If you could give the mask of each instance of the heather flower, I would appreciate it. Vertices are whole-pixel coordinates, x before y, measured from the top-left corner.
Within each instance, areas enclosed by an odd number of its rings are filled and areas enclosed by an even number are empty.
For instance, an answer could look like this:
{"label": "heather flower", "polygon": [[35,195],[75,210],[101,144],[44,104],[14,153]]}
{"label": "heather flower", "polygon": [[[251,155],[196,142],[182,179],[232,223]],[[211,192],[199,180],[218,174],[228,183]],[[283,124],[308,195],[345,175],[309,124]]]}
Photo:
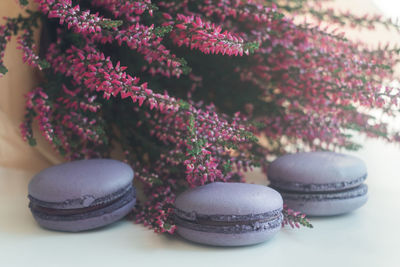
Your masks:
{"label": "heather flower", "polygon": [[72,6],[72,0],[61,0],[57,1],[53,0],[35,0],[38,5],[39,10],[45,14],[47,14],[49,18],[56,18],[60,19],[60,24],[66,24],[69,29],[74,27],[74,30],[83,34],[88,34],[97,32],[101,32],[102,28],[113,28],[117,27],[122,23],[119,21],[114,21],[102,17],[97,14],[91,14],[89,10],[81,11],[80,5]]}
{"label": "heather flower", "polygon": [[174,25],[175,29],[171,34],[173,41],[179,46],[185,45],[193,49],[198,49],[206,54],[226,54],[230,56],[234,55],[236,56],[245,54],[247,55],[257,49],[258,45],[257,43],[246,43],[242,37],[238,34],[231,33],[226,31],[222,31],[222,27],[206,21],[204,21],[199,17],[187,16],[178,13],[177,19]]}
{"label": "heather flower", "polygon": [[75,83],[83,85],[90,91],[94,92],[102,92],[104,98],[108,99],[112,96],[120,95],[122,99],[129,98],[135,103],[138,102],[140,107],[145,101],[150,107],[150,109],[156,108],[162,111],[170,109],[177,109],[178,105],[176,100],[164,94],[153,93],[153,91],[147,87],[147,83],[140,84],[140,79],[136,77],[131,76],[124,71],[127,67],[120,66],[119,62],[114,66],[110,58],[99,52],[92,46],[87,45],[82,50],[76,47],[72,47],[66,50],[64,55],[60,51],[55,45],[50,45],[47,60],[52,66],[53,72],[63,74],[68,77],[72,77]]}
{"label": "heather flower", "polygon": [[34,67],[36,67],[40,70],[42,70],[48,67],[49,67],[49,63],[44,60],[41,60],[37,54],[36,53],[37,49],[33,39],[33,32],[28,30],[24,30],[26,31],[18,38],[18,42],[19,46],[17,48],[22,50],[23,52],[23,58],[22,56],[23,61]]}
{"label": "heather flower", "polygon": [[302,212],[295,211],[289,208],[288,208],[286,204],[285,203],[282,212],[284,216],[284,218],[282,222],[282,227],[289,225],[293,228],[300,228],[300,225],[310,228],[313,228],[313,225],[307,220],[306,215],[301,213]]}
{"label": "heather flower", "polygon": [[3,59],[7,43],[10,39],[11,35],[6,25],[0,25],[0,77],[1,77],[8,72],[7,68],[6,68],[3,63]]}
{"label": "heather flower", "polygon": [[140,20],[140,16],[146,11],[152,16],[155,9],[157,9],[156,6],[151,3],[151,0],[142,0],[138,1],[130,0],[94,0],[92,4],[96,6],[100,6],[107,9],[112,13],[115,18],[120,18],[122,17],[128,21],[132,23],[138,22]]}

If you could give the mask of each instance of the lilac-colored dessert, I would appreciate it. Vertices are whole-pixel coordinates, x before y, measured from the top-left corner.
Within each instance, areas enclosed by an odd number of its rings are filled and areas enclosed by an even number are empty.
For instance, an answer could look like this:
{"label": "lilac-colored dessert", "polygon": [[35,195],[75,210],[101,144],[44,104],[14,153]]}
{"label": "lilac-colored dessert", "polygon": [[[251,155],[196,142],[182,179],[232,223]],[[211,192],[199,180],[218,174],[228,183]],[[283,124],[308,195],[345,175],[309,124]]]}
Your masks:
{"label": "lilac-colored dessert", "polygon": [[134,174],[132,169],[129,165],[115,160],[107,159],[91,159],[71,162],[51,167],[42,171],[32,178],[28,187],[30,203],[29,206],[35,219],[42,227],[54,230],[73,232],[88,230],[104,226],[119,220],[128,214],[136,203],[135,190],[132,184]]}
{"label": "lilac-colored dessert", "polygon": [[280,230],[283,217],[281,212],[283,204],[280,194],[274,190],[268,187],[259,185],[240,183],[221,183],[217,182],[188,190],[177,197],[175,204],[175,219],[177,227],[177,233],[186,239],[198,243],[217,246],[239,246],[256,244],[268,240]]}
{"label": "lilac-colored dessert", "polygon": [[305,153],[289,154],[281,157],[272,162],[268,170],[268,177],[271,182],[271,187],[275,188],[281,193],[285,203],[291,208],[309,215],[316,216],[325,216],[336,215],[350,212],[360,207],[366,203],[368,187],[364,183],[367,176],[367,170],[364,162],[360,159],[356,157],[332,152],[309,152]]}

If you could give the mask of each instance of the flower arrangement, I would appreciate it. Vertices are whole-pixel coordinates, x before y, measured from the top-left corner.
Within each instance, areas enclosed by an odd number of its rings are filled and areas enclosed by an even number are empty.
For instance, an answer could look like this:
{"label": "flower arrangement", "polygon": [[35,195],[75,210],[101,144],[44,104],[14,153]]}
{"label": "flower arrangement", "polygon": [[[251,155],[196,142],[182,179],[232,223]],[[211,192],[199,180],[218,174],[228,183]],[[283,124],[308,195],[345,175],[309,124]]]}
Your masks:
{"label": "flower arrangement", "polygon": [[[7,70],[2,61],[6,45],[12,36],[21,33],[17,39],[25,62],[43,71],[42,84],[26,95],[26,115],[21,127],[23,138],[32,145],[36,144],[32,129],[32,122],[36,120],[42,133],[58,152],[70,160],[95,157],[108,157],[112,149],[118,146],[122,147],[126,161],[134,167],[137,179],[143,183],[147,199],[138,206],[134,214],[136,221],[142,223],[158,232],[174,232],[173,205],[176,194],[188,187],[193,187],[216,181],[244,181],[244,173],[255,167],[261,167],[265,172],[267,164],[278,155],[297,150],[322,150],[357,149],[361,146],[352,140],[352,135],[356,132],[393,142],[400,141],[399,133],[390,129],[383,119],[370,116],[370,109],[378,109],[386,116],[394,116],[398,111],[399,90],[383,84],[394,79],[394,67],[398,61],[399,49],[387,46],[371,49],[361,42],[350,41],[335,29],[318,27],[318,22],[325,21],[336,27],[348,26],[371,29],[380,24],[398,30],[396,23],[377,16],[358,17],[350,13],[340,13],[323,7],[320,2],[309,0],[263,1],[243,0],[166,1],[146,0],[30,0],[38,4],[38,11],[27,11],[27,15],[6,19],[0,26],[0,76],[6,74]],[[311,226],[304,216],[286,207],[284,224]],[[39,48],[35,47],[32,30],[42,24],[42,40]],[[295,22],[296,15],[310,18],[310,22]],[[22,6],[27,4],[27,0],[19,0]]]}

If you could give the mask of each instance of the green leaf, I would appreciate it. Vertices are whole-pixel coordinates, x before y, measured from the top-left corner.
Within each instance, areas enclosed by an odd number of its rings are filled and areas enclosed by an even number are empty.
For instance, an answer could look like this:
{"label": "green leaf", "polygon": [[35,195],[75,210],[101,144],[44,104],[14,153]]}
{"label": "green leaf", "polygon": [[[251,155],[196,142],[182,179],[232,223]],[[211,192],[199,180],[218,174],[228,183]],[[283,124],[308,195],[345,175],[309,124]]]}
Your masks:
{"label": "green leaf", "polygon": [[266,126],[266,124],[262,122],[255,121],[251,123],[253,124],[252,125],[258,129],[259,130],[264,129]]}
{"label": "green leaf", "polygon": [[192,70],[188,65],[187,61],[183,58],[178,58],[180,59],[177,59],[181,64],[180,68],[182,69],[182,73],[185,75],[189,74]]}
{"label": "green leaf", "polygon": [[164,223],[163,226],[164,229],[168,231],[169,230],[172,228],[172,225],[168,223]]}
{"label": "green leaf", "polygon": [[355,111],[356,109],[357,108],[352,105],[346,105],[348,106],[343,106],[342,109],[344,110],[348,110]]}
{"label": "green leaf", "polygon": [[230,160],[228,160],[224,165],[223,163],[224,173],[225,174],[231,171],[232,170],[232,166]]}
{"label": "green leaf", "polygon": [[38,64],[41,69],[46,69],[50,67],[51,66],[50,63],[43,59],[41,59]]}
{"label": "green leaf", "polygon": [[25,6],[27,6],[29,2],[28,0],[19,0],[20,5]]}
{"label": "green leaf", "polygon": [[61,147],[58,149],[61,156],[65,156],[67,153],[65,149]]}
{"label": "green leaf", "polygon": [[376,66],[381,68],[384,69],[388,70],[392,69],[392,67],[388,65],[384,64],[377,64]]}
{"label": "green leaf", "polygon": [[33,138],[29,138],[28,141],[29,145],[32,146],[36,146],[37,143],[35,139]]}
{"label": "green leaf", "polygon": [[284,14],[276,12],[276,13],[273,14],[273,19],[278,20],[282,19],[283,17],[284,19]]}
{"label": "green leaf", "polygon": [[187,102],[183,100],[179,100],[178,103],[179,105],[182,110],[188,110],[190,108],[190,104]]}
{"label": "green leaf", "polygon": [[154,34],[158,37],[162,37],[166,34],[172,31],[173,27],[170,25],[166,26],[156,27],[154,30]]}
{"label": "green leaf", "polygon": [[3,75],[7,73],[8,71],[8,70],[4,65],[0,65],[0,74],[4,74]]}
{"label": "green leaf", "polygon": [[362,145],[354,143],[350,143],[346,145],[345,144],[345,149],[348,150],[352,151],[356,151],[362,148]]}
{"label": "green leaf", "polygon": [[334,70],[333,73],[333,74],[337,74],[338,72],[342,71],[342,68],[338,68]]}
{"label": "green leaf", "polygon": [[365,82],[366,84],[367,80],[366,77],[362,76],[360,78],[364,84]]}
{"label": "green leaf", "polygon": [[244,50],[246,51],[247,49],[249,52],[250,53],[254,53],[255,50],[259,49],[260,44],[257,42],[250,42],[252,43],[248,43],[244,44],[243,49]]}
{"label": "green leaf", "polygon": [[121,26],[123,23],[123,21],[121,20],[109,20],[105,19],[101,21],[99,21],[99,25],[103,28],[106,29],[110,29],[112,28]]}

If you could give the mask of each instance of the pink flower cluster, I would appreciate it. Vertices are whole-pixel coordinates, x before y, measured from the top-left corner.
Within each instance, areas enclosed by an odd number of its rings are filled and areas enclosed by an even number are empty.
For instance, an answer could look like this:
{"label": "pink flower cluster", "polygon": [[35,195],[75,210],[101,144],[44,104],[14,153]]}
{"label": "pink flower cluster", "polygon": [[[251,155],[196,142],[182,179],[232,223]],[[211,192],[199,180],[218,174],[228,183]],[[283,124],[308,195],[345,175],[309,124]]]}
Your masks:
{"label": "pink flower cluster", "polygon": [[282,212],[284,216],[284,218],[282,222],[282,227],[289,225],[293,228],[300,228],[300,225],[310,228],[314,228],[313,227],[308,221],[306,218],[306,215],[301,213],[302,212],[295,211],[289,208],[288,208],[286,204],[284,204],[283,210]]}
{"label": "pink flower cluster", "polygon": [[[54,149],[58,151],[70,159],[75,159],[85,157],[101,157],[98,149],[104,145],[105,139],[99,135],[98,131],[103,123],[103,119],[92,117],[90,113],[96,113],[99,105],[91,103],[85,103],[87,98],[89,102],[93,102],[95,96],[91,97],[87,97],[81,101],[78,101],[79,97],[77,92],[81,93],[81,89],[77,88],[72,98],[62,97],[51,100],[42,87],[39,87],[27,94],[25,122],[21,124],[21,131],[23,138],[31,143],[35,143],[32,131],[31,124],[33,119],[37,120],[40,129],[46,139],[53,145]],[[86,142],[79,144],[80,150],[76,151],[77,144],[70,143],[73,136],[77,136]],[[64,105],[68,108],[66,113],[59,108]],[[69,93],[70,95],[71,91],[67,89],[65,85],[62,85],[63,90]],[[87,113],[80,112],[87,109]],[[79,109],[79,113],[75,111]]]}
{"label": "pink flower cluster", "polygon": [[156,108],[162,112],[171,109],[177,110],[178,106],[175,99],[165,94],[154,93],[151,89],[147,88],[147,83],[139,84],[140,78],[133,77],[125,72],[126,67],[120,66],[119,62],[114,66],[109,57],[105,57],[105,55],[99,52],[93,47],[88,45],[81,49],[74,47],[67,49],[63,55],[54,44],[50,46],[47,59],[55,73],[61,73],[68,77],[72,77],[75,83],[85,87],[90,91],[102,92],[104,98],[108,99],[112,96],[116,97],[119,93],[122,99],[131,98],[133,103],[138,102],[140,107],[145,101],[149,105],[150,109]]}
{"label": "pink flower cluster", "polygon": [[9,27],[6,26],[8,25],[0,25],[0,78],[7,72],[7,68],[4,66],[3,61],[3,60],[5,53],[6,46],[8,41],[10,41],[11,37],[11,33]]}
{"label": "pink flower cluster", "polygon": [[387,28],[392,28],[399,31],[398,22],[393,20],[389,18],[385,18],[380,14],[372,14],[356,15],[349,11],[339,11],[332,8],[324,8],[321,3],[317,3],[313,5],[308,5],[307,9],[301,9],[296,12],[303,13],[307,10],[313,18],[319,21],[324,21],[342,26],[349,26],[353,28],[358,28],[362,29],[365,28],[369,30],[374,30],[376,25],[381,25]]}
{"label": "pink flower cluster", "polygon": [[37,67],[41,70],[43,69],[39,56],[37,55],[35,50],[37,49],[37,48],[33,40],[32,32],[25,30],[25,32],[18,38],[18,42],[19,46],[17,48],[23,51],[23,61],[29,64],[30,66]]}
{"label": "pink flower cluster", "polygon": [[122,17],[131,23],[139,22],[140,16],[147,10],[152,17],[153,13],[153,6],[150,0],[141,0],[137,1],[133,0],[95,0],[91,2],[93,5],[103,7],[108,10],[113,14],[116,19]]}
{"label": "pink flower cluster", "polygon": [[[182,74],[181,63],[161,42],[163,38],[157,37],[154,31],[154,25],[148,26],[141,25],[138,19],[131,19],[133,23],[119,30],[117,28],[121,22],[113,21],[102,17],[97,14],[92,14],[88,11],[81,11],[79,5],[72,7],[71,0],[56,1],[52,0],[35,0],[39,5],[41,11],[48,14],[49,18],[56,18],[60,19],[60,24],[67,23],[68,29],[72,28],[75,32],[80,33],[89,41],[95,41],[103,43],[111,43],[116,40],[119,45],[126,43],[131,49],[136,50],[143,55],[146,60],[150,63],[156,62],[157,66],[150,66],[149,71],[153,74],[159,73],[168,77],[173,76],[179,77]],[[135,1],[129,2],[121,1],[98,1],[94,3],[110,9],[117,18],[130,11],[138,15],[142,14],[146,8],[151,13],[151,1]],[[117,13],[116,8],[121,7],[117,4],[125,4]],[[116,2],[117,5],[112,4]]]}
{"label": "pink flower cluster", "polygon": [[[47,140],[52,143],[54,136],[54,130],[52,125],[50,124],[49,119],[51,116],[51,108],[50,103],[48,100],[48,95],[42,90],[44,89],[39,87],[34,90],[28,93],[26,97],[26,103],[27,113],[35,109],[36,115],[36,120],[38,121],[39,127],[41,131]],[[31,129],[29,125],[24,122],[21,126],[22,135],[25,141],[33,138]]]}
{"label": "pink flower cluster", "polygon": [[269,6],[262,4],[257,1],[249,0],[251,1],[232,1],[228,2],[224,1],[206,0],[203,5],[199,6],[201,12],[205,14],[205,16],[210,17],[214,15],[218,16],[222,21],[226,20],[227,18],[231,17],[240,22],[250,20],[254,21],[258,23],[272,22],[274,14],[277,14],[277,9],[275,5]]}
{"label": "pink flower cluster", "polygon": [[106,19],[101,17],[97,14],[90,14],[90,11],[81,11],[79,5],[72,7],[72,0],[34,0],[38,5],[39,10],[45,14],[47,14],[49,18],[57,18],[60,20],[60,24],[67,24],[68,29],[73,28],[77,32],[84,34],[89,34],[97,32],[101,32],[103,26],[111,27],[115,26],[110,19]]}
{"label": "pink flower cluster", "polygon": [[147,190],[147,194],[148,198],[146,202],[142,205],[137,207],[135,211],[135,223],[141,223],[148,227],[155,229],[156,232],[160,233],[167,232],[172,234],[176,230],[176,226],[171,216],[173,212],[174,208],[175,194],[170,186],[157,186],[151,190]]}
{"label": "pink flower cluster", "polygon": [[[178,117],[176,113],[157,114],[150,123],[151,129],[150,134],[154,136],[165,144],[175,146],[165,156],[165,160],[172,165],[179,166],[183,164],[188,184],[192,187],[215,181],[228,181],[232,176],[242,170],[246,171],[252,164],[246,155],[238,152],[233,154],[231,150],[225,148],[233,145],[244,150],[249,149],[253,144],[249,142],[250,128],[245,126],[240,120],[239,113],[231,122],[216,113],[213,106],[206,107],[206,111],[191,106],[186,110],[180,110]],[[183,157],[185,161],[176,160]]]}
{"label": "pink flower cluster", "polygon": [[150,64],[153,63],[157,63],[157,66],[151,66],[149,70],[153,75],[158,74],[158,73],[168,77],[174,76],[179,78],[183,71],[181,67],[181,63],[176,56],[169,51],[161,42],[163,40],[161,37],[157,37],[154,32],[154,25],[148,26],[144,26],[138,23],[136,23],[125,29],[122,29],[116,33],[114,39],[109,39],[110,43],[113,40],[117,41],[119,45],[126,43],[130,49],[136,50],[143,55],[145,60]]}
{"label": "pink flower cluster", "polygon": [[[222,27],[209,22],[204,21],[202,18],[193,16],[186,16],[178,13],[174,27],[177,28],[171,33],[171,37],[178,46],[184,45],[193,49],[198,49],[206,54],[220,54],[232,56],[232,55],[236,56],[245,54],[248,55],[250,51],[245,45],[243,38],[236,34],[225,31],[222,32]],[[168,14],[163,16],[171,20],[172,18]]]}
{"label": "pink flower cluster", "polygon": [[[372,107],[381,107],[387,105],[397,108],[393,103],[387,103],[385,99],[398,99],[399,93],[396,88],[387,87],[386,92],[382,92],[382,81],[372,78],[376,75],[383,79],[391,79],[392,73],[386,71],[396,65],[397,59],[384,56],[373,51],[369,51],[362,43],[356,44],[329,34],[323,34],[315,28],[300,29],[290,21],[286,21],[279,24],[270,24],[270,30],[260,29],[259,36],[268,34],[270,41],[263,43],[252,67],[248,69],[237,68],[243,81],[249,81],[260,87],[274,80],[275,88],[264,87],[264,94],[269,103],[274,103],[281,112],[273,116],[265,117],[259,121],[266,126],[263,131],[265,135],[274,138],[286,137],[291,142],[295,140],[301,140],[312,149],[331,149],[337,147],[352,147],[351,142],[343,132],[345,128],[362,128],[370,136],[378,137],[387,136],[388,141],[393,140],[394,133],[385,132],[375,128],[371,129],[369,125],[381,124],[366,114],[362,114],[355,106]],[[279,53],[270,53],[279,47]],[[331,45],[334,39],[336,45]],[[353,55],[348,60],[347,55]]]}

